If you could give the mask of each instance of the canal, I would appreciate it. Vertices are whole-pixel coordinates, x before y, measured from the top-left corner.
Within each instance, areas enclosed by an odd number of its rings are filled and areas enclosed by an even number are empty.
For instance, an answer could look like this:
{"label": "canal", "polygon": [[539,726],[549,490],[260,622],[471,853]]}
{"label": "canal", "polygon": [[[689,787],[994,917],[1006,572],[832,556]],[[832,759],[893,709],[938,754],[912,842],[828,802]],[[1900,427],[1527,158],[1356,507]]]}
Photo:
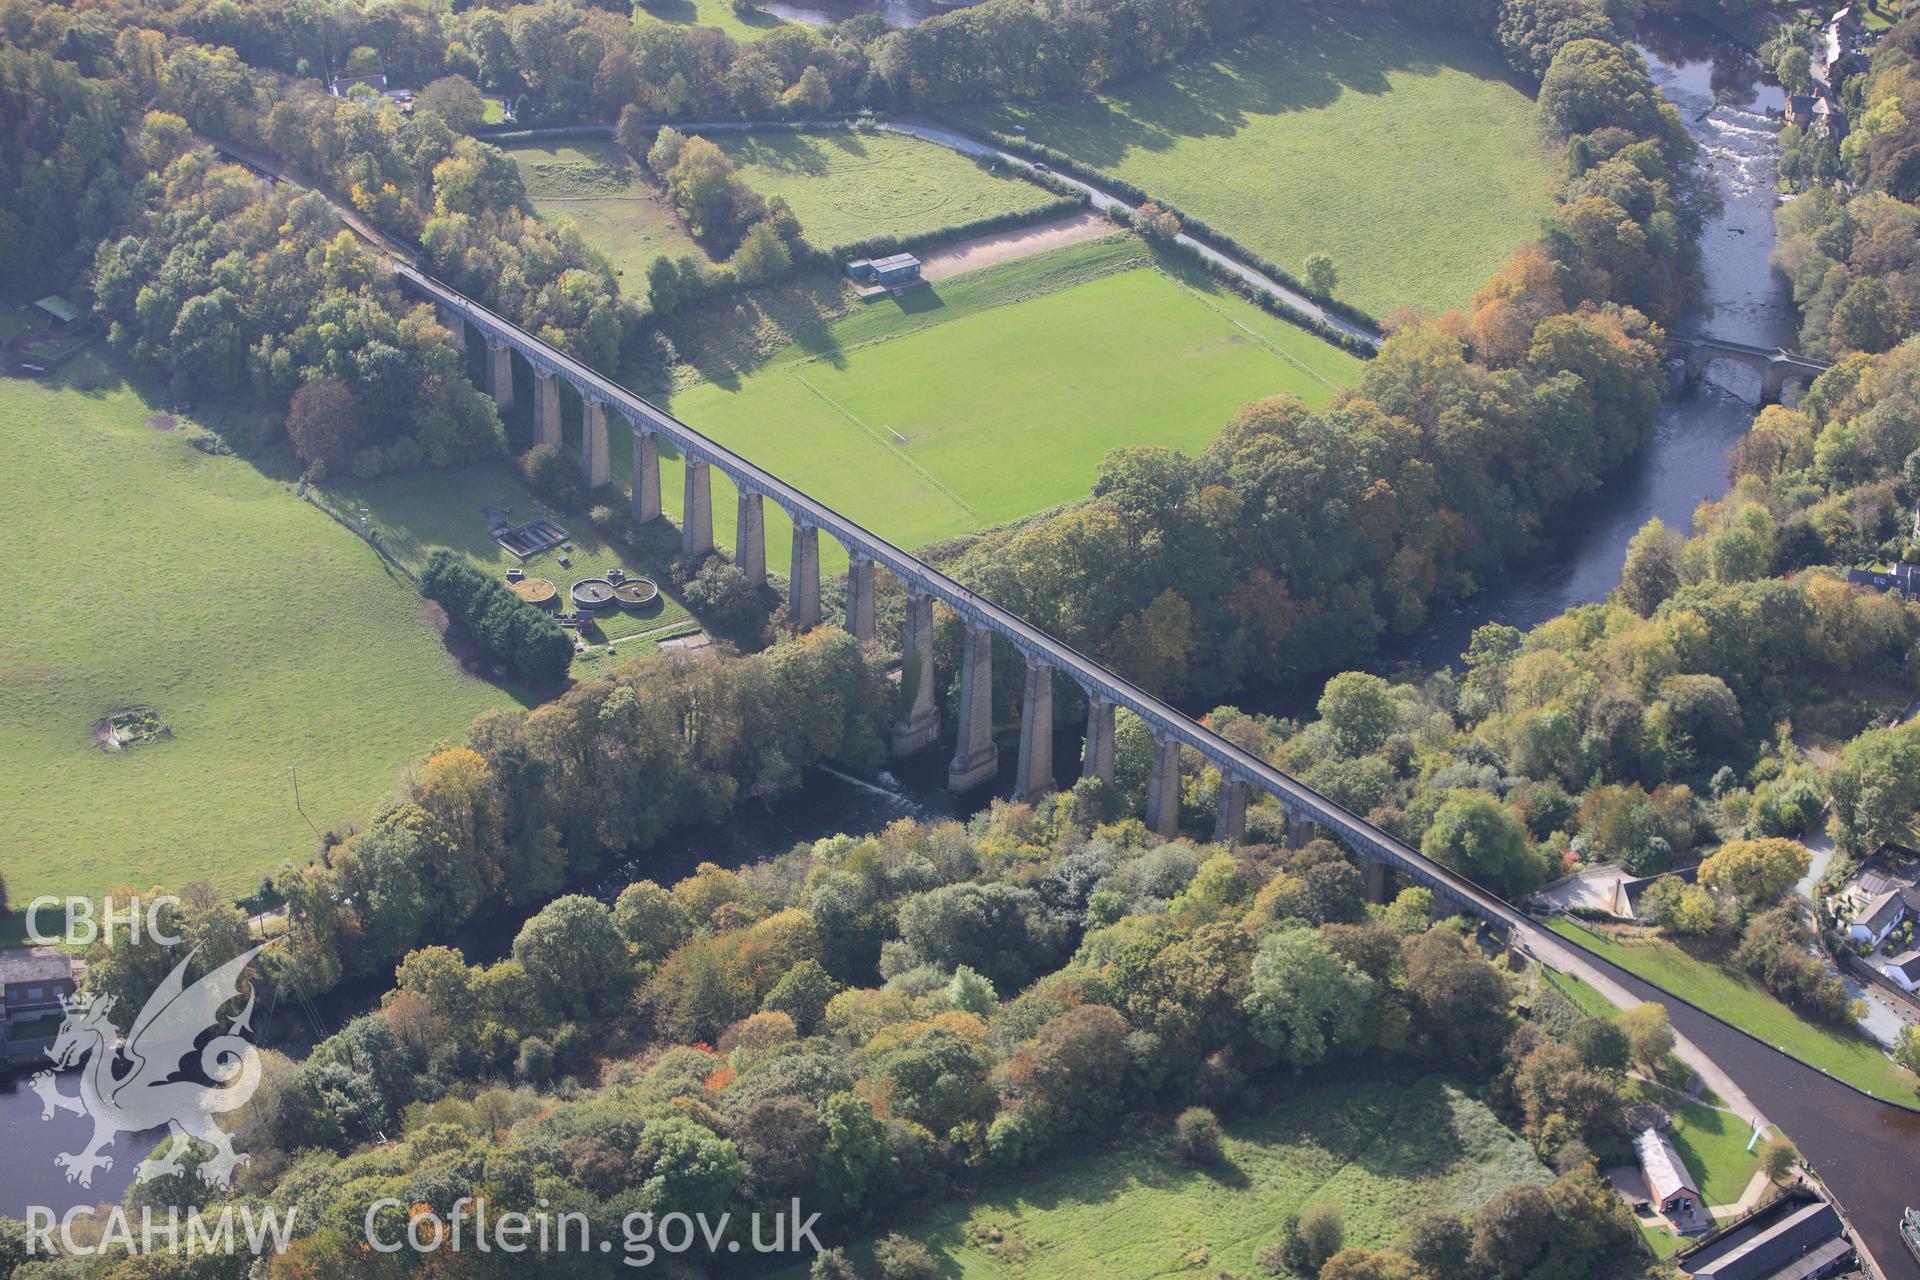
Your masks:
{"label": "canal", "polygon": [[1715,1061],[1778,1129],[1788,1135],[1822,1178],[1890,1280],[1920,1280],[1920,1266],[1901,1243],[1896,1225],[1906,1205],[1920,1203],[1920,1177],[1914,1157],[1920,1152],[1920,1115],[1871,1098],[1674,998],[1589,951],[1584,956],[1630,992],[1668,1008],[1674,1028]]}
{"label": "canal", "polygon": [[[1617,584],[1627,541],[1651,517],[1684,531],[1696,504],[1726,492],[1728,454],[1750,427],[1758,386],[1746,370],[1717,365],[1704,383],[1667,399],[1647,448],[1595,496],[1556,515],[1554,544],[1483,593],[1382,654],[1381,664],[1435,667],[1456,663],[1476,626],[1492,620],[1527,629],[1571,607],[1604,599]],[[1703,308],[1676,328],[1761,345],[1791,345],[1795,322],[1783,285],[1770,268],[1776,123],[1765,112],[1782,106],[1779,89],[1760,83],[1758,64],[1731,43],[1695,32],[1662,29],[1642,39],[1655,79],[1700,142],[1723,201],[1702,235]],[[1920,1193],[1909,1157],[1920,1137],[1920,1117],[1867,1099],[1617,970],[1627,988],[1671,1007],[1676,1026],[1724,1067],[1822,1172],[1891,1276],[1920,1280],[1893,1227],[1901,1206]],[[643,877],[671,883],[705,860],[733,866],[840,832],[873,832],[898,819],[961,816],[981,806],[992,789],[958,800],[944,792],[944,760],[931,753],[870,781],[815,769],[798,792],[769,805],[749,806],[725,826],[689,830],[581,888],[609,900],[626,882]],[[0,1131],[8,1136],[11,1158],[0,1166],[0,1215],[19,1217],[30,1203],[56,1207],[119,1199],[156,1135],[123,1135],[113,1149],[114,1164],[85,1191],[65,1184],[52,1162],[56,1152],[78,1150],[89,1126],[69,1115],[42,1123],[38,1099],[19,1075],[0,1081]],[[290,999],[268,1020],[263,1041],[295,1055],[377,1001],[384,981],[331,992],[309,1011]],[[822,23],[877,9],[897,25],[909,25],[945,8],[928,0],[823,0],[803,6],[776,1],[765,6],[781,17]],[[505,954],[519,921],[502,917],[470,924],[455,941],[477,962]],[[1059,776],[1073,777],[1072,735],[1063,735]],[[1010,782],[1013,752],[1003,751],[1002,784]]]}

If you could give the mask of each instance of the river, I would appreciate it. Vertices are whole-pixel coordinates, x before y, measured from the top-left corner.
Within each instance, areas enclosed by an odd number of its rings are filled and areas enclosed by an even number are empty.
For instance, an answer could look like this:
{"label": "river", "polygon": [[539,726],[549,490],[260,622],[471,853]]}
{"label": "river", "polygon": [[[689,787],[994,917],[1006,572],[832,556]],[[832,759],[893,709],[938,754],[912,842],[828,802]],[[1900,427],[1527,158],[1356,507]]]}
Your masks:
{"label": "river", "polygon": [[[1456,662],[1474,627],[1489,619],[1527,628],[1576,605],[1603,599],[1617,583],[1627,540],[1651,516],[1684,529],[1697,502],[1725,492],[1727,453],[1750,426],[1757,387],[1743,369],[1716,366],[1703,385],[1667,401],[1647,449],[1593,498],[1558,515],[1559,535],[1548,551],[1385,655],[1386,661],[1438,666]],[[1761,345],[1791,343],[1794,321],[1782,284],[1769,267],[1775,127],[1763,111],[1781,104],[1780,90],[1757,83],[1758,66],[1725,41],[1663,32],[1643,45],[1657,81],[1701,142],[1721,190],[1725,209],[1707,225],[1702,241],[1705,310],[1679,328]],[[607,899],[628,881],[644,876],[671,883],[705,859],[733,866],[836,833],[875,831],[898,819],[965,815],[1010,784],[1014,752],[1003,751],[1001,785],[958,800],[942,790],[944,761],[934,752],[868,782],[825,770],[810,771],[801,790],[770,805],[749,806],[725,826],[690,830],[582,888]],[[0,1081],[0,1131],[8,1136],[10,1159],[0,1165],[0,1215],[19,1217],[30,1203],[56,1207],[120,1198],[151,1139],[122,1136],[113,1151],[115,1162],[86,1192],[64,1183],[52,1162],[56,1152],[78,1149],[87,1125],[71,1115],[41,1123],[38,1101],[19,1076]],[[376,1001],[383,981],[329,994],[310,1018],[289,1002],[270,1018],[263,1040],[295,1053]],[[766,5],[778,15],[814,22],[877,9],[902,26],[944,8],[926,0],[826,0],[816,6]],[[1826,1115],[1777,1100],[1741,1081],[1812,1156]],[[499,918],[471,925],[455,940],[477,961],[504,954],[518,925]],[[1074,777],[1075,735],[1061,735],[1057,777]],[[1726,1042],[1728,1051],[1752,1053],[1750,1043]],[[1719,1045],[1694,1035],[1717,1058]],[[1900,1187],[1903,1177],[1888,1177],[1882,1187]]]}
{"label": "river", "polygon": [[[1385,646],[1376,664],[1384,668],[1406,663],[1429,669],[1458,664],[1475,627],[1497,621],[1526,630],[1576,606],[1603,600],[1618,583],[1628,541],[1647,520],[1657,517],[1684,533],[1699,502],[1725,494],[1729,453],[1750,427],[1760,388],[1757,375],[1741,367],[1716,363],[1702,382],[1665,400],[1652,436],[1644,449],[1597,493],[1554,514],[1554,538],[1543,554],[1511,568],[1479,595],[1440,614],[1419,635]],[[1703,308],[1674,326],[1679,333],[1704,334],[1762,346],[1793,345],[1796,325],[1785,283],[1771,268],[1777,123],[1764,114],[1785,104],[1781,89],[1758,81],[1759,64],[1728,41],[1694,31],[1661,30],[1641,43],[1656,82],[1679,110],[1702,149],[1723,199],[1723,211],[1706,225],[1701,240]]]}
{"label": "river", "polygon": [[[1013,752],[1003,752],[1001,785],[956,798],[943,789],[945,761],[931,752],[868,781],[826,768],[809,769],[799,789],[770,803],[744,804],[725,825],[681,828],[647,853],[573,888],[610,902],[631,881],[647,877],[669,884],[691,873],[702,860],[735,867],[781,853],[796,845],[845,832],[874,832],[901,818],[929,820],[971,812],[1011,785]],[[50,1206],[57,1214],[79,1205],[118,1201],[134,1179],[137,1164],[161,1134],[120,1135],[109,1150],[113,1167],[96,1172],[90,1189],[68,1185],[53,1162],[57,1153],[78,1151],[90,1131],[89,1121],[64,1113],[42,1122],[39,1098],[29,1087],[25,1070],[0,1077],[0,1134],[5,1134],[9,1157],[0,1163],[0,1216],[23,1218],[29,1205]],[[290,997],[263,1004],[260,1043],[297,1057],[353,1017],[372,1009],[392,982],[386,974],[332,990],[310,1006]],[[451,940],[474,962],[486,962],[507,955],[521,919],[504,913],[464,925]],[[79,1077],[70,1073],[60,1078],[61,1091],[75,1094]]]}

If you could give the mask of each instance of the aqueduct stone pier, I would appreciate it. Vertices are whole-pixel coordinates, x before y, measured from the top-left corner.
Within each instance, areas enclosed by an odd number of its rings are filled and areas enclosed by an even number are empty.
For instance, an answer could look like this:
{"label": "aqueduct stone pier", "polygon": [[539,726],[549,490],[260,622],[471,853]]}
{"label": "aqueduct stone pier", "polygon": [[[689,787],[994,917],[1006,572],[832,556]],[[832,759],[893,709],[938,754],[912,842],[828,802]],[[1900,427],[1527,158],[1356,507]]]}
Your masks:
{"label": "aqueduct stone pier", "polygon": [[959,791],[986,784],[999,774],[991,698],[995,638],[1009,646],[1024,664],[1020,746],[1014,789],[1019,798],[1036,797],[1053,788],[1053,694],[1058,677],[1077,684],[1089,703],[1081,773],[1113,781],[1115,710],[1123,707],[1146,723],[1155,737],[1145,819],[1153,830],[1169,838],[1179,830],[1182,751],[1193,751],[1221,777],[1215,834],[1223,842],[1243,839],[1250,791],[1270,797],[1286,813],[1290,843],[1301,844],[1320,826],[1345,842],[1367,861],[1369,886],[1380,892],[1388,871],[1506,932],[1526,927],[1525,919],[1506,903],[1361,819],[1055,639],[440,282],[400,260],[395,265],[403,290],[434,305],[460,345],[471,328],[487,343],[487,384],[503,407],[513,402],[511,356],[519,355],[533,369],[538,439],[559,444],[559,382],[571,385],[585,406],[581,472],[591,486],[607,482],[607,412],[621,415],[632,427],[632,517],[643,522],[661,517],[659,450],[663,439],[684,459],[682,550],[691,557],[714,549],[711,476],[717,469],[738,491],[735,562],[756,583],[766,582],[765,503],[771,500],[788,515],[793,529],[789,605],[794,623],[804,629],[822,623],[819,542],[822,531],[840,543],[851,558],[844,628],[863,643],[875,637],[875,572],[884,567],[907,591],[900,710],[889,741],[896,755],[926,750],[941,738],[941,713],[933,695],[934,603],[952,610],[964,623],[955,747],[948,769],[949,785]]}

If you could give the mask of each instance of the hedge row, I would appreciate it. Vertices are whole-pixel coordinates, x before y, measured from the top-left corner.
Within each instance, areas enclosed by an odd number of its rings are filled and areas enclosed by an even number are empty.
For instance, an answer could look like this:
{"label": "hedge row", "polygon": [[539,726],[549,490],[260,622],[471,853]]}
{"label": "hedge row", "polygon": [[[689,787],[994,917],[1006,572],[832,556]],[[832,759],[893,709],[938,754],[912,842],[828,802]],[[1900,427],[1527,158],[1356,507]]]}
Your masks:
{"label": "hedge row", "polygon": [[853,258],[882,256],[893,253],[915,251],[1060,218],[1086,207],[1090,199],[1083,191],[1073,195],[1062,195],[1030,209],[1010,211],[905,235],[878,235],[848,244],[835,245],[827,252],[832,259],[842,263]]}
{"label": "hedge row", "polygon": [[1060,151],[1017,135],[993,131],[989,136],[1001,148],[1067,172],[1090,183],[1094,183],[1135,204],[1152,202],[1175,215],[1188,235],[1238,259],[1355,324],[1374,332],[1380,331],[1377,320],[1356,306],[1317,292],[1276,263],[1260,255],[1202,220],[1124,179],[1093,168]]}
{"label": "hedge row", "polygon": [[422,595],[441,605],[449,615],[464,624],[475,639],[494,656],[511,664],[532,681],[557,684],[567,676],[573,653],[573,640],[553,619],[533,605],[528,604],[469,561],[441,547],[431,554],[419,581]]}
{"label": "hedge row", "polygon": [[1199,252],[1195,247],[1172,240],[1160,240],[1143,237],[1155,251],[1178,255],[1205,272],[1213,279],[1267,312],[1363,359],[1369,359],[1378,354],[1377,348],[1364,339],[1321,320],[1302,313],[1271,292],[1256,285]]}

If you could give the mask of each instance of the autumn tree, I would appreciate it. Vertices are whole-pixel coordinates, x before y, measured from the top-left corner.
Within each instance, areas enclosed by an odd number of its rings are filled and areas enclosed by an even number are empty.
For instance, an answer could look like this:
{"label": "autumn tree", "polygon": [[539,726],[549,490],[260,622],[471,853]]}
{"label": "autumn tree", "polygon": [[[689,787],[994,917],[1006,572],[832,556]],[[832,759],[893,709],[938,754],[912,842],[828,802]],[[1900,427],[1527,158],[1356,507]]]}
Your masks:
{"label": "autumn tree", "polygon": [[1746,905],[1760,906],[1775,902],[1805,875],[1811,863],[1811,854],[1797,841],[1774,837],[1755,840],[1735,840],[1723,844],[1700,865],[1700,883],[1731,895]]}
{"label": "autumn tree", "polygon": [[1373,981],[1333,952],[1316,932],[1295,928],[1267,938],[1254,958],[1245,1005],[1255,1037],[1295,1068],[1310,1067],[1331,1055],[1344,1056],[1363,1048],[1363,1038],[1375,993]]}
{"label": "autumn tree", "polygon": [[343,467],[352,457],[359,444],[362,426],[358,403],[350,388],[339,378],[323,377],[304,384],[294,395],[287,414],[286,430],[296,452],[303,460],[322,463],[329,467]]}
{"label": "autumn tree", "polygon": [[1627,1036],[1635,1059],[1650,1069],[1657,1069],[1673,1051],[1676,1041],[1667,1010],[1657,1002],[1645,1001],[1617,1015],[1616,1021]]}
{"label": "autumn tree", "polygon": [[630,985],[625,949],[611,913],[603,904],[585,895],[571,894],[556,899],[523,925],[513,944],[513,955],[532,980],[539,1000],[561,1014],[602,1012],[623,1000]]}
{"label": "autumn tree", "polygon": [[1441,804],[1421,841],[1421,853],[1509,898],[1518,898],[1538,887],[1545,877],[1544,859],[1529,843],[1524,825],[1508,806],[1482,791],[1460,791]]}
{"label": "autumn tree", "polygon": [[1759,1167],[1771,1183],[1778,1184],[1788,1181],[1801,1158],[1800,1153],[1795,1145],[1783,1135],[1775,1134],[1764,1140],[1759,1150]]}
{"label": "autumn tree", "polygon": [[1648,521],[1629,541],[1618,594],[1620,601],[1642,617],[1648,616],[1680,586],[1680,579],[1673,538],[1662,521],[1656,518]]}
{"label": "autumn tree", "polygon": [[486,105],[477,86],[465,76],[450,75],[433,80],[420,90],[415,99],[415,110],[435,113],[455,132],[470,133],[484,123]]}

